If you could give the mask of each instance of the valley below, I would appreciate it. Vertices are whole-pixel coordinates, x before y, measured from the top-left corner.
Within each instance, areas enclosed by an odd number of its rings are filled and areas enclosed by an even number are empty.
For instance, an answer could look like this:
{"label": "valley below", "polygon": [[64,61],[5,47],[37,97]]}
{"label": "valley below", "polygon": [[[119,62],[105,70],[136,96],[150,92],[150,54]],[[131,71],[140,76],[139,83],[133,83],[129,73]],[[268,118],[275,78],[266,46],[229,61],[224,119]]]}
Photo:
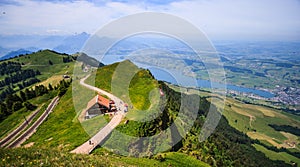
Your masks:
{"label": "valley below", "polygon": [[[299,136],[300,119],[298,109],[298,83],[292,81],[299,76],[295,74],[289,76],[292,80],[281,83],[277,83],[271,80],[281,74],[268,72],[264,77],[256,75],[254,71],[244,70],[236,71],[237,65],[228,65],[233,62],[246,69],[239,61],[245,62],[245,59],[233,60],[225,63],[226,78],[231,85],[227,85],[227,90],[224,94],[211,91],[210,83],[206,81],[205,75],[201,79],[197,77],[199,71],[194,74],[198,85],[184,85],[184,81],[188,81],[187,77],[192,77],[186,71],[176,72],[164,71],[153,68],[147,64],[142,64],[136,56],[122,57],[101,63],[91,57],[79,53],[71,55],[63,54],[49,50],[43,50],[34,53],[23,55],[0,62],[5,68],[1,77],[3,84],[1,88],[2,97],[1,106],[0,139],[2,140],[11,132],[24,122],[28,116],[38,108],[43,111],[53,98],[58,95],[60,99],[47,119],[37,128],[35,133],[19,147],[11,149],[5,148],[0,149],[1,160],[0,165],[52,165],[57,166],[75,164],[79,166],[105,166],[109,165],[116,166],[169,166],[257,166],[294,166],[300,163],[299,158],[299,151],[300,147]],[[129,110],[104,141],[93,150],[90,155],[74,154],[70,152],[90,139],[95,134],[103,128],[114,118],[114,114],[99,115],[89,120],[78,120],[79,116],[88,103],[97,93],[80,85],[80,80],[89,75],[85,83],[102,89],[120,98],[127,105]],[[205,141],[200,142],[199,137],[208,115],[211,110],[221,118],[216,127]],[[22,80],[8,80],[13,76],[26,70],[33,72]],[[203,68],[194,61],[189,61],[187,68]],[[298,65],[293,63],[290,70],[297,71]],[[263,65],[265,69],[272,68],[267,66]],[[239,80],[234,80],[238,77],[244,78]],[[279,67],[280,71],[285,67]],[[154,59],[159,60],[161,56]]]}

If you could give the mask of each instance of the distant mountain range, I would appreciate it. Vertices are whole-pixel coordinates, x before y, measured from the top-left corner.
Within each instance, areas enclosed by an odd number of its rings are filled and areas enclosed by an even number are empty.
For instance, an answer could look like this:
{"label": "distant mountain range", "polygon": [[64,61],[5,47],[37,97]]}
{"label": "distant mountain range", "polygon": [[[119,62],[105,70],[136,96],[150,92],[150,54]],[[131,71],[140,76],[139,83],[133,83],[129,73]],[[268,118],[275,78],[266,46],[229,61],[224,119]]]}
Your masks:
{"label": "distant mountain range", "polygon": [[91,35],[84,32],[79,34],[73,35],[64,35],[66,36],[60,35],[62,36],[56,35],[24,35],[0,35],[1,40],[0,43],[0,60],[2,60],[17,56],[21,54],[29,54],[36,51],[44,49],[50,49],[62,53],[72,54],[80,51],[86,41],[90,36]]}
{"label": "distant mountain range", "polygon": [[23,49],[19,49],[15,51],[12,51],[1,57],[0,56],[0,60],[3,60],[15,57],[19,55],[21,55],[30,54],[34,52],[32,51],[31,51]]}
{"label": "distant mountain range", "polygon": [[[82,52],[86,53],[90,56],[99,55],[101,51],[107,51],[106,49],[100,49],[104,47],[102,44],[114,44],[108,51],[106,55],[126,55],[138,50],[158,48],[178,54],[184,54],[189,55],[193,54],[193,50],[183,42],[166,36],[161,37],[156,35],[150,36],[134,36],[129,38],[125,38],[119,41],[113,38],[104,36],[103,37],[95,36],[91,38],[91,35],[85,32],[79,34],[67,35],[0,35],[0,60],[1,60],[17,56],[21,54],[31,53],[40,50],[49,49],[57,52],[71,54],[78,52]],[[293,62],[300,61],[299,57],[300,51],[299,47],[300,42],[264,42],[242,41],[212,41],[218,53],[223,57],[222,61],[226,61],[224,58],[231,60],[248,58],[265,59],[275,59],[288,60]],[[82,50],[85,43],[89,38],[89,45]]]}
{"label": "distant mountain range", "polygon": [[84,32],[83,33],[76,35],[66,37],[61,43],[61,44],[53,48],[53,50],[58,51],[56,52],[71,54],[75,53],[80,51],[86,41],[90,36],[90,35]]}

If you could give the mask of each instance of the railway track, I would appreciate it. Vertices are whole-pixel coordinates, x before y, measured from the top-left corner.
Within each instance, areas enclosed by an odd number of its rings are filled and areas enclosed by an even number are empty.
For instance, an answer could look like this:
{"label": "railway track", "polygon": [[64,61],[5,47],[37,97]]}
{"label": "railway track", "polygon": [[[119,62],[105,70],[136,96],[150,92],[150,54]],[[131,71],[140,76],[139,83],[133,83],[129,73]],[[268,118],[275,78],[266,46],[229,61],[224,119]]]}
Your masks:
{"label": "railway track", "polygon": [[25,120],[27,121],[25,121],[13,131],[10,133],[4,138],[0,141],[0,147],[4,147],[9,143],[17,136],[19,135],[19,133],[23,131],[32,121],[40,111],[40,108],[38,108],[34,113],[29,116],[30,117]]}
{"label": "railway track", "polygon": [[59,97],[55,97],[48,106],[47,108],[41,116],[34,122],[32,126],[31,126],[16,139],[7,146],[7,148],[11,148],[18,147],[24,142],[32,135],[33,135],[36,130],[45,120],[52,111],[53,109],[56,105],[59,99]]}

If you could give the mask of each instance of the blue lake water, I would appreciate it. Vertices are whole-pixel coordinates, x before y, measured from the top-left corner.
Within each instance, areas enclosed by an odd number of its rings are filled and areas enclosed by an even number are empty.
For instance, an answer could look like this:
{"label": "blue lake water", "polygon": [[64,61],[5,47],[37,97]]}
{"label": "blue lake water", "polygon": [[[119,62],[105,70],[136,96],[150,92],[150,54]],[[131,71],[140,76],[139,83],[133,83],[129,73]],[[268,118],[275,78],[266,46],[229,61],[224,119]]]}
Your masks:
{"label": "blue lake water", "polygon": [[209,88],[219,88],[231,90],[240,92],[245,93],[252,93],[256,95],[258,95],[265,98],[271,98],[275,96],[275,95],[269,92],[261,90],[249,88],[227,84],[213,83],[207,80],[195,79],[191,77],[185,76],[184,76],[178,72],[169,72],[171,71],[166,72],[166,71],[155,68],[148,68],[156,79],[166,81],[173,84],[190,87]]}
{"label": "blue lake water", "polygon": [[[188,87],[209,88],[218,88],[231,90],[243,93],[252,93],[259,96],[266,98],[271,98],[275,96],[275,95],[269,92],[261,90],[243,87],[234,85],[223,84],[207,81],[209,80],[194,79],[196,78],[189,77],[181,74],[181,72],[175,71],[167,71],[163,69],[156,68],[145,65],[147,64],[142,64],[138,63],[133,60],[130,61],[132,61],[137,65],[140,67],[149,69],[153,75],[157,80],[160,80],[168,82],[177,85]],[[110,64],[116,62],[118,62],[124,60],[124,56],[115,56],[109,55],[111,56],[105,56],[101,61],[105,64]]]}

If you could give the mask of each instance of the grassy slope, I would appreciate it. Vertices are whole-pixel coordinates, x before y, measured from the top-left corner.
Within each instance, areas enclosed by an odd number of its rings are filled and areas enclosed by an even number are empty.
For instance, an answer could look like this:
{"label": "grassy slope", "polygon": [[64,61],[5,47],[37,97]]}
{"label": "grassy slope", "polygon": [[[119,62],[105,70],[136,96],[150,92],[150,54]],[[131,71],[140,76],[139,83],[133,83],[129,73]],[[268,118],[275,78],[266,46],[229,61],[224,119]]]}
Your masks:
{"label": "grassy slope", "polygon": [[[15,112],[9,116],[4,120],[1,122],[0,123],[0,138],[2,138],[17,127],[20,124],[24,121],[24,116],[26,117],[30,115],[33,111],[29,111],[25,108],[22,108],[22,109],[16,112]],[[56,96],[56,94],[46,94],[44,95],[30,100],[30,104],[31,103],[36,106],[41,106],[46,103],[49,103],[54,96]],[[57,93],[56,91],[55,93]]]}
{"label": "grassy slope", "polygon": [[[23,64],[22,66],[22,70],[28,69],[39,70],[42,74],[35,77],[40,80],[41,80],[41,82],[34,85],[38,85],[42,84],[47,87],[50,82],[54,87],[61,80],[63,79],[62,75],[66,74],[70,74],[73,72],[74,62],[63,63],[63,58],[65,58],[69,56],[62,54],[58,53],[48,50],[42,50],[44,51],[40,51],[30,54],[3,61],[4,62],[10,61],[17,62]],[[19,91],[19,87],[13,88],[17,91]],[[51,61],[52,65],[49,64],[49,61]]]}
{"label": "grassy slope", "polygon": [[53,75],[53,76],[43,81],[36,84],[34,85],[43,85],[47,87],[48,87],[49,83],[50,84],[54,87],[59,84],[59,82],[63,79],[62,75]]}
{"label": "grassy slope", "polygon": [[[272,145],[278,147],[286,147],[287,145],[283,143],[287,140],[293,141],[297,143],[296,148],[288,148],[292,151],[298,152],[300,147],[299,136],[291,135],[283,135],[283,133],[275,130],[267,124],[288,125],[300,127],[299,116],[289,114],[281,111],[266,107],[257,105],[247,104],[237,100],[230,98],[226,98],[225,108],[223,114],[228,120],[230,125],[243,133],[247,133],[250,138],[260,140],[261,142],[271,146]],[[273,151],[268,150],[264,147],[260,145],[254,144],[255,148],[259,151],[263,152],[269,157],[274,160],[283,160],[289,164],[289,158],[294,160],[298,158],[283,152],[277,153]],[[209,97],[211,95],[209,93],[191,89],[190,88],[189,93],[195,93],[201,96],[205,97]],[[250,126],[250,116],[253,116],[253,119]],[[171,87],[178,91],[179,91],[179,87]],[[287,138],[287,136],[292,136],[294,137]]]}
{"label": "grassy slope", "polygon": [[95,117],[94,117],[90,119],[86,120],[82,122],[82,126],[88,134],[92,135],[90,136],[94,135],[103,127],[108,123],[105,118],[107,116],[100,115]]}
{"label": "grassy slope", "polygon": [[[55,75],[63,75],[63,74],[72,72],[74,62],[64,63],[63,62],[63,57],[67,57],[64,55],[59,54],[48,50],[44,50],[44,51],[37,52],[32,54],[13,59],[11,60],[26,64],[22,67],[25,69],[34,69],[39,70],[42,74],[43,75],[37,77],[41,80],[45,80]],[[53,64],[54,65],[49,65],[49,59]]]}
{"label": "grassy slope", "polygon": [[157,81],[153,79],[149,71],[137,68],[134,64],[129,61],[122,61],[124,62],[117,63],[99,68],[95,75],[96,75],[95,80],[91,77],[86,80],[86,83],[90,84],[110,92],[121,98],[124,102],[128,103],[128,105],[133,107],[132,109],[130,106],[130,111],[127,116],[128,119],[135,120],[140,120],[147,117],[147,113],[149,114],[155,112],[155,108],[157,105],[159,96],[158,85]]}
{"label": "grassy slope", "polygon": [[[288,138],[280,132],[275,130],[267,125],[269,124],[286,125],[290,125],[296,127],[300,127],[300,123],[299,119],[300,117],[295,115],[289,114],[279,110],[262,106],[250,104],[246,104],[240,101],[227,97],[225,103],[224,110],[222,114],[228,119],[230,125],[240,131],[247,134],[255,140],[257,135],[263,135],[268,137],[265,142],[269,139],[273,140],[273,143],[278,143],[279,145],[284,144],[284,142]],[[203,97],[208,97],[212,95],[208,93],[196,90],[190,89],[188,93],[198,94]],[[174,87],[176,91],[180,91],[178,87]],[[220,107],[220,103],[215,103],[216,106]],[[296,141],[298,147],[299,149],[299,141]],[[259,140],[265,140],[260,138]],[[252,116],[251,121],[249,120]],[[256,134],[255,136],[252,134]],[[268,144],[271,145],[271,143]]]}
{"label": "grassy slope", "polygon": [[[91,155],[87,156],[70,154],[68,152],[85,141],[89,138],[80,123],[74,118],[76,115],[72,102],[71,89],[69,89],[66,94],[61,99],[58,105],[48,119],[40,126],[38,131],[24,144],[34,142],[33,148],[28,148],[30,155],[27,154],[27,149],[21,149],[8,153],[14,155],[15,159],[10,161],[17,164],[30,162],[35,163],[53,164],[58,166],[61,165],[76,164],[76,166],[84,166],[88,164],[88,166],[110,165],[115,166],[153,166],[154,163],[158,166],[180,166],[184,165],[195,166],[209,166],[204,163],[186,155],[179,153],[165,153],[165,161],[161,162],[153,159],[142,158],[124,157],[112,154],[102,149],[99,149]],[[101,119],[96,117],[95,120]],[[19,156],[21,159],[15,158]],[[42,151],[39,150],[43,147]]]}
{"label": "grassy slope", "polygon": [[56,148],[54,149],[44,149],[33,147],[31,148],[20,148],[9,150],[0,149],[0,166],[80,166],[84,167],[91,166],[150,166],[175,166],[173,167],[190,166],[192,167],[197,166],[202,167],[207,167],[208,165],[200,161],[198,161],[193,158],[180,153],[168,153],[164,154],[165,160],[161,162],[157,160],[153,159],[140,158],[124,157],[111,154],[105,151],[101,152],[101,155],[87,155],[71,154],[60,150]]}
{"label": "grassy slope", "polygon": [[[95,82],[95,86],[106,89],[107,91],[111,91],[114,83],[116,82],[122,85],[128,85],[126,82],[122,83],[123,80],[126,80],[126,77],[130,77],[130,75],[119,75],[125,73],[131,73],[127,70],[130,68],[135,68],[135,71],[139,70],[131,64],[126,61],[121,63],[127,64],[128,68],[121,70],[120,69],[121,73],[118,73],[120,68],[122,69],[120,63],[116,63],[111,66],[107,66],[102,68],[102,69],[97,71]],[[142,78],[143,74],[136,73],[136,76],[140,76],[132,79],[129,90],[129,94],[134,96],[130,96],[130,100],[135,101],[134,98],[139,99],[139,102],[144,103],[141,99],[137,93],[144,92],[142,97],[149,97],[150,92],[156,87],[152,87],[152,89],[146,89],[148,84],[143,83],[143,80],[137,80],[147,78],[147,76],[143,77]],[[251,114],[255,114],[257,119],[264,118],[263,116],[265,115],[269,117],[273,116],[274,114],[273,112],[265,109],[258,106],[247,106],[247,111],[251,111]],[[135,108],[127,114],[127,118],[134,118],[134,120],[138,120],[140,114],[136,108],[141,108],[133,103]],[[238,121],[242,123],[244,122],[243,126],[247,125],[249,126],[249,130],[252,130],[249,124],[249,116],[244,116],[248,114],[241,114],[234,112],[244,121]],[[112,138],[116,139],[112,141],[108,144],[117,145],[123,145],[117,143],[124,143],[129,142],[124,139],[119,140],[113,132]],[[128,98],[124,92],[124,90],[119,89],[116,87],[114,94],[116,94],[123,99],[128,101]],[[128,133],[133,134],[137,131],[139,127],[129,126]],[[236,111],[241,110],[245,106],[240,103],[235,106],[237,108]],[[274,133],[278,135],[277,137],[283,137],[280,139],[285,139],[281,133]],[[268,124],[263,124],[262,130],[266,128],[273,129],[265,125]],[[206,96],[210,96],[210,93],[203,92],[202,95]],[[281,117],[278,119],[274,116],[275,118],[271,117],[276,121],[281,120]],[[87,80],[91,85],[92,79]],[[257,113],[256,110],[260,110],[260,113]],[[134,92],[134,90],[139,90],[138,92]],[[142,115],[146,115],[144,111]],[[291,122],[295,124],[295,120]],[[260,126],[259,124],[255,126]],[[247,129],[247,127],[242,127]],[[109,148],[114,148],[113,146]],[[282,114],[279,116],[283,116]],[[132,84],[137,83],[139,84]],[[123,149],[126,150],[126,148]]]}
{"label": "grassy slope", "polygon": [[[253,132],[254,128],[256,131],[256,133],[260,133],[265,135],[277,142],[283,143],[283,141],[287,139],[282,133],[271,128],[268,124],[287,125],[295,126],[296,127],[300,127],[300,117],[292,114],[286,113],[282,111],[258,105],[246,104],[240,101],[227,97],[226,99],[225,106],[224,110],[222,114],[228,119],[230,125],[235,128],[244,133]],[[189,89],[188,93],[193,94],[198,94],[202,97],[208,97],[213,95],[211,93],[199,91],[200,90]],[[171,88],[179,92],[179,87],[171,85]],[[249,115],[254,117],[252,121],[250,127],[250,119]],[[220,104],[216,103],[217,106],[220,107]]]}
{"label": "grassy slope", "polygon": [[276,152],[269,150],[266,148],[258,144],[254,144],[254,147],[258,150],[262,152],[268,157],[273,160],[282,160],[286,162],[286,163],[290,163],[292,161],[298,163],[296,164],[300,164],[300,159],[289,154],[285,152]]}
{"label": "grassy slope", "polygon": [[[66,55],[59,54],[48,50],[43,50],[45,51],[40,51],[35,53],[24,56],[19,57],[3,61],[3,62],[10,61],[18,62],[24,64],[22,69],[30,69],[39,70],[43,74],[36,77],[42,81],[36,85],[42,84],[47,87],[49,83],[54,85],[58,83],[62,79],[62,75],[66,73],[66,72],[71,73],[73,68],[74,62],[63,63],[63,57],[66,57]],[[4,137],[7,133],[11,131],[24,121],[24,115],[25,117],[33,113],[24,109],[20,109],[22,110],[16,112],[11,115],[6,119],[0,123],[0,138]],[[52,94],[48,94],[43,96],[35,98],[29,101],[34,105],[39,106],[52,99],[56,95]],[[49,65],[49,60],[52,61],[53,65]],[[55,94],[58,92],[54,92]],[[53,77],[54,74],[54,79]]]}
{"label": "grassy slope", "polygon": [[[251,138],[257,138],[253,136],[254,133],[258,134],[262,134],[269,137],[272,140],[280,144],[285,143],[283,142],[288,139],[281,133],[268,126],[268,124],[289,125],[299,127],[300,122],[295,118],[299,116],[296,116],[291,117],[281,113],[280,111],[261,106],[246,104],[237,101],[232,99],[228,99],[226,104],[227,104],[223,113],[229,121],[230,125],[243,132],[248,134]],[[250,126],[250,116],[254,117],[253,118]]]}
{"label": "grassy slope", "polygon": [[[89,138],[84,129],[86,130],[88,134],[94,133],[97,123],[99,127],[105,124],[102,117],[96,117],[93,119],[80,125],[77,119],[73,119],[77,116],[73,105],[71,88],[70,87],[66,94],[61,98],[59,103],[50,116],[39,128],[38,130],[25,144],[29,143],[34,142],[33,148],[29,148],[29,150],[36,151],[35,148],[44,148],[42,149],[54,148],[53,153],[50,157],[54,154],[63,154],[62,158],[59,160],[52,159],[56,165],[63,164],[67,164],[71,162],[75,163],[80,166],[81,166],[83,158],[78,158],[74,155],[65,152],[71,150],[85,141]],[[144,158],[140,158],[124,157],[112,154],[107,152],[102,149],[97,149],[92,155],[84,157],[85,161],[89,163],[86,164],[95,164],[92,162],[104,162],[105,165],[122,166],[122,165],[127,166],[131,165],[136,166],[153,166],[153,164],[160,166],[169,166],[170,164],[173,166],[180,166],[189,164],[191,166],[207,166],[206,164],[200,161],[186,155],[179,153],[165,153],[165,161],[161,162],[157,160]],[[44,158],[29,157],[29,159],[36,159],[35,162],[40,161]],[[85,127],[85,123],[90,126],[91,124],[95,126],[95,128],[91,127]],[[62,152],[58,153],[55,149],[59,148]],[[90,162],[90,157],[93,157],[94,161]],[[96,166],[104,164],[102,163],[96,163]],[[28,156],[24,153],[23,153],[25,157]],[[46,152],[49,150],[45,150]]]}
{"label": "grassy slope", "polygon": [[[34,147],[38,146],[38,148],[58,148],[64,150],[61,152],[55,152],[55,149],[50,156],[54,155],[52,160],[59,164],[60,163],[76,162],[79,159],[78,163],[80,166],[82,158],[77,158],[76,159],[76,155],[70,155],[65,152],[64,151],[68,151],[74,148],[79,145],[83,142],[88,139],[88,135],[84,131],[80,125],[80,123],[75,119],[76,115],[74,108],[72,98],[71,91],[70,88],[64,97],[60,101],[60,102],[53,112],[47,120],[47,121],[40,126],[36,134],[26,142],[35,142]],[[168,159],[162,163],[158,163],[160,162],[147,159],[138,159],[126,157],[120,157],[113,155],[101,159],[103,153],[96,149],[95,155],[92,155],[93,158],[102,161],[109,162],[106,164],[122,165],[125,161],[127,165],[137,165],[142,164],[145,166],[156,163],[160,166],[168,165],[169,164],[164,162],[169,162],[175,166],[182,166],[182,164],[190,164],[194,167],[193,163],[202,163],[198,160],[192,161],[184,161],[185,159],[189,160],[190,157],[177,153],[167,153],[166,158],[170,154],[170,157],[174,157]],[[110,69],[104,69],[108,67],[101,68],[108,71],[102,73],[99,69],[96,76],[102,76],[96,78],[96,85],[107,90],[111,87],[109,83],[104,77],[107,77],[112,76],[114,70]],[[236,116],[234,116],[229,120],[230,124],[234,123],[235,119],[236,118],[242,117],[241,113]],[[59,158],[55,160],[55,156],[61,155],[62,154],[64,155],[60,156],[67,159],[59,159]],[[25,153],[23,153],[26,158],[34,160],[34,157],[30,157]],[[249,124],[249,117],[247,122],[246,116],[245,120],[245,124]],[[133,102],[134,107],[138,109],[137,105]],[[129,97],[120,96],[125,99]],[[32,147],[32,151],[38,151],[33,148]],[[39,161],[45,158],[38,158]],[[143,96],[146,100],[148,96],[147,96]],[[144,107],[146,108],[149,107],[149,104]],[[261,114],[258,114],[257,117],[261,116]],[[14,154],[13,151],[8,153]],[[21,154],[22,157],[22,153],[18,153],[15,155]],[[149,95],[149,91],[145,91]],[[88,159],[90,157],[84,157]],[[244,107],[242,106],[237,106],[238,107]],[[148,99],[149,103],[151,101]],[[117,66],[115,63],[115,67]],[[15,160],[17,162],[19,161]]]}
{"label": "grassy slope", "polygon": [[72,99],[72,93],[71,89],[68,89],[67,93],[60,99],[59,103],[54,110],[47,119],[38,129],[36,133],[28,140],[25,142],[28,143],[33,142],[38,146],[46,148],[59,147],[63,150],[70,150],[81,144],[86,141],[89,137],[85,132],[78,120],[73,118],[77,116],[76,115]]}

